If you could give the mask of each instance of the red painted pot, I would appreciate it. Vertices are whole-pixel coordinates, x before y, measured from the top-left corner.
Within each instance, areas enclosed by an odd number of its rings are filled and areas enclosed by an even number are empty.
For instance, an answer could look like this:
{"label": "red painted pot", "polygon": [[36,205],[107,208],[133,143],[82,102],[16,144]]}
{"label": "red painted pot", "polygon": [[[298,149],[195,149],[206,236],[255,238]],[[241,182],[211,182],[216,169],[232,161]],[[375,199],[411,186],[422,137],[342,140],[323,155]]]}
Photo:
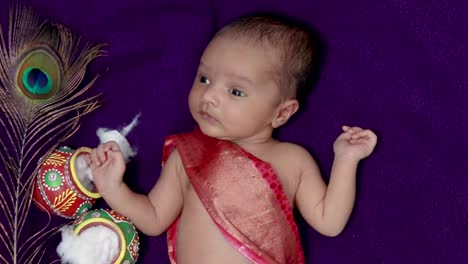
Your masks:
{"label": "red painted pot", "polygon": [[44,160],[40,167],[34,187],[33,200],[40,209],[62,217],[75,219],[84,213],[88,212],[95,202],[101,195],[94,190],[88,190],[79,179],[77,171],[77,157],[84,154],[90,153],[91,149],[83,147],[76,150],[66,147],[60,147],[52,152],[50,156]]}

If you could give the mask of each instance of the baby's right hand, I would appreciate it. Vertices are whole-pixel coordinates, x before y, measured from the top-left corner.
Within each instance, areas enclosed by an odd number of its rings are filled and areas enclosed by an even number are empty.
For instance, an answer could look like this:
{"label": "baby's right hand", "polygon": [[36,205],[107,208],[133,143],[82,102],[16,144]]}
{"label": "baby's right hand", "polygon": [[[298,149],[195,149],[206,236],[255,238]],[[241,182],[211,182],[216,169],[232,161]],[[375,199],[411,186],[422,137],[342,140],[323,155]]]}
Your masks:
{"label": "baby's right hand", "polygon": [[90,154],[86,157],[86,161],[92,172],[94,184],[101,195],[105,196],[116,191],[121,187],[126,166],[124,158],[119,146],[116,142],[110,141],[99,145],[96,149],[92,150]]}

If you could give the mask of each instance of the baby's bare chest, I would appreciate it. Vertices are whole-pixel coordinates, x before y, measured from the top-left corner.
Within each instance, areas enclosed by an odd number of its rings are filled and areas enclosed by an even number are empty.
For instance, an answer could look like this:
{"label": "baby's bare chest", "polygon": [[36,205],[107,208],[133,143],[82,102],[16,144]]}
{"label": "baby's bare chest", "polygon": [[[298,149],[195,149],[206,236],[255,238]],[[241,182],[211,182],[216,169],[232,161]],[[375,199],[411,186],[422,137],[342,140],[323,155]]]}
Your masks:
{"label": "baby's bare chest", "polygon": [[250,263],[244,256],[232,247],[222,234],[211,218],[206,209],[203,205],[194,189],[189,185],[184,191],[184,206],[181,214],[178,228],[177,243],[177,253],[178,263],[182,264],[189,263],[197,263],[216,264],[220,263],[231,264],[246,264]]}

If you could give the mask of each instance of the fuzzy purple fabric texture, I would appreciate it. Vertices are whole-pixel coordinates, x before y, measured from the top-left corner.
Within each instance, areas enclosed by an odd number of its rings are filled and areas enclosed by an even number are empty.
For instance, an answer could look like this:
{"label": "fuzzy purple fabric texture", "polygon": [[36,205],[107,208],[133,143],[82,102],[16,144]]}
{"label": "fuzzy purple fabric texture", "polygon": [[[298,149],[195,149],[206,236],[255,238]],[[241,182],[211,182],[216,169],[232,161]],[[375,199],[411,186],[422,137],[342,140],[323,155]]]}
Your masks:
{"label": "fuzzy purple fabric texture", "polygon": [[[299,144],[310,150],[327,180],[333,160],[332,144],[341,131],[341,125],[357,125],[372,129],[379,135],[379,142],[372,156],[361,162],[358,170],[357,193],[354,211],[345,230],[336,238],[321,237],[297,215],[307,263],[468,263],[468,191],[467,162],[468,14],[468,2],[445,0],[436,1],[422,0],[363,1],[255,0],[220,1],[210,0],[99,0],[33,0],[24,2],[32,6],[41,17],[65,24],[88,41],[107,43],[107,56],[96,59],[89,68],[89,75],[103,74],[88,94],[103,93],[104,106],[84,118],[82,128],[67,142],[70,147],[95,146],[99,143],[94,131],[99,127],[117,128],[130,122],[137,113],[141,113],[140,123],[127,137],[139,152],[129,165],[125,180],[136,192],[147,193],[159,177],[163,142],[166,135],[193,130],[194,125],[187,106],[187,96],[194,78],[200,56],[215,31],[236,17],[252,12],[269,11],[280,12],[312,25],[319,33],[325,47],[322,51],[325,58],[318,82],[302,107],[302,112],[276,133],[279,139]],[[149,237],[143,235],[139,263],[169,263],[165,235]],[[1,0],[0,17],[4,30],[8,17],[8,4]],[[59,234],[47,243],[53,256],[59,239]],[[38,220],[46,215],[32,206],[32,213]],[[54,219],[57,224],[66,221]]]}

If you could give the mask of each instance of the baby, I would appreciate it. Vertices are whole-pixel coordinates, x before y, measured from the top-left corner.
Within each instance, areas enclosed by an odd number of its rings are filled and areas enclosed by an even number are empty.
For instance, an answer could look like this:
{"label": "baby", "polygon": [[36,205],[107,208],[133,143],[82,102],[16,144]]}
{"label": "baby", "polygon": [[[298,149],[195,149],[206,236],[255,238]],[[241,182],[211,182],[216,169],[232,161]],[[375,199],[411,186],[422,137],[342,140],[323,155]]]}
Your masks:
{"label": "baby", "polygon": [[112,209],[128,217],[142,233],[158,236],[167,230],[169,255],[172,263],[236,263],[304,263],[304,257],[292,211],[295,205],[303,217],[314,229],[326,236],[337,236],[344,228],[350,216],[355,199],[356,169],[359,161],[372,153],[378,139],[372,131],[358,127],[345,126],[333,145],[335,156],[328,187],[324,182],[315,161],[305,149],[297,145],[278,141],[272,138],[273,130],[286,123],[298,110],[297,94],[304,88],[316,56],[314,39],[305,29],[276,16],[250,16],[239,19],[220,30],[211,41],[202,55],[197,74],[188,98],[190,111],[198,125],[194,132],[174,135],[167,138],[163,152],[163,168],[159,179],[148,195],[136,194],[122,180],[125,169],[125,162],[117,143],[111,142],[99,145],[86,159],[93,172],[96,187]]}

